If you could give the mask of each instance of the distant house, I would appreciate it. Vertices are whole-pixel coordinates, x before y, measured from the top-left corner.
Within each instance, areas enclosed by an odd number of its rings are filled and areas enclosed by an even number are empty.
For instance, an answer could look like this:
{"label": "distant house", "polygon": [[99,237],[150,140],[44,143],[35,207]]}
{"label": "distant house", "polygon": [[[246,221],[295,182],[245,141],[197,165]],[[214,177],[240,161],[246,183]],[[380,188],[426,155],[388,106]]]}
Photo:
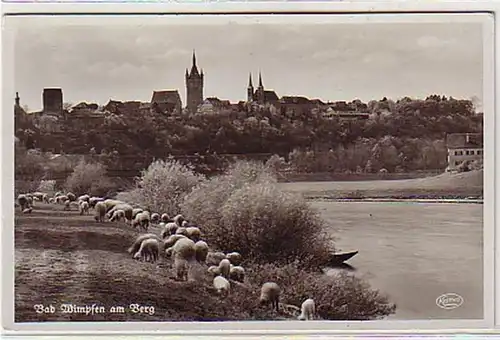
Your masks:
{"label": "distant house", "polygon": [[478,161],[483,159],[483,133],[456,133],[452,134],[447,134],[446,141],[448,153],[448,170],[451,171],[456,170],[459,165],[466,161]]}
{"label": "distant house", "polygon": [[229,109],[231,108],[231,104],[229,100],[222,100],[218,98],[214,97],[209,97],[204,100],[202,104],[198,106],[197,113],[212,113],[216,111],[216,110],[225,109]]}
{"label": "distant house", "polygon": [[370,115],[369,113],[361,112],[337,111],[330,107],[330,108],[323,113],[324,118],[343,120],[365,120],[369,119]]}
{"label": "distant house", "polygon": [[298,115],[306,113],[310,113],[312,108],[316,106],[316,104],[307,98],[302,96],[283,96],[279,101],[279,106],[282,114],[287,115]]}
{"label": "distant house", "polygon": [[151,102],[152,109],[162,112],[177,113],[182,113],[182,104],[180,96],[178,90],[163,90],[161,91],[153,91]]}

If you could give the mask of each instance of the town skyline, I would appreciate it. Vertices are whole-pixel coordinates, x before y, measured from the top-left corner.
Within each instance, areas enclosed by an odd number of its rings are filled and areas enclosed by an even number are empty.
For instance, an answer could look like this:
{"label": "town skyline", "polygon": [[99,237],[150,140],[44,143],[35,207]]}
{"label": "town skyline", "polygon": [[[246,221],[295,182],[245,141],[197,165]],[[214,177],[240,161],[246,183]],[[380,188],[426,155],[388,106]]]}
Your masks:
{"label": "town skyline", "polygon": [[[233,102],[245,101],[250,72],[255,83],[260,71],[265,89],[274,90],[280,96],[302,96],[325,101],[379,100],[383,98],[398,99],[406,96],[423,99],[432,93],[466,99],[476,98],[482,103],[483,54],[482,27],[480,23],[420,23],[329,24],[329,30],[322,25],[306,24],[285,26],[273,24],[245,25],[231,23],[229,35],[227,25],[158,25],[126,26],[68,25],[62,31],[60,25],[39,26],[23,20],[23,25],[18,25],[15,44],[14,84],[23,104],[31,110],[41,109],[43,88],[62,87],[65,102],[76,104],[83,101],[105,105],[109,100],[150,102],[153,91],[166,90],[178,90],[184,107],[186,103],[185,69],[190,69],[192,52],[196,50],[197,66],[205,75],[203,98],[215,97]],[[206,36],[224,37],[207,41]]]}

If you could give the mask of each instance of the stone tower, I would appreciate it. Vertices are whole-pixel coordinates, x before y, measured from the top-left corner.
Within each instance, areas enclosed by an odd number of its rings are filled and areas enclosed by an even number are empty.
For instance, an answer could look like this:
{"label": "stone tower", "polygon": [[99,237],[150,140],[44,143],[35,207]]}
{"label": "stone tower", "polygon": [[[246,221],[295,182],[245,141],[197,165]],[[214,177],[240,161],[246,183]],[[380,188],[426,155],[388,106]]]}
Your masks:
{"label": "stone tower", "polygon": [[250,72],[249,77],[249,82],[247,90],[247,100],[248,102],[252,102],[254,99],[254,88],[252,82],[252,77]]}
{"label": "stone tower", "polygon": [[203,71],[199,72],[196,63],[196,58],[195,51],[193,51],[191,71],[188,74],[188,69],[186,69],[185,77],[186,85],[186,95],[187,107],[188,111],[192,113],[196,112],[198,107],[203,101],[203,96],[204,76]]}
{"label": "stone tower", "polygon": [[43,91],[43,109],[44,113],[63,113],[63,94],[61,88],[45,88]]}

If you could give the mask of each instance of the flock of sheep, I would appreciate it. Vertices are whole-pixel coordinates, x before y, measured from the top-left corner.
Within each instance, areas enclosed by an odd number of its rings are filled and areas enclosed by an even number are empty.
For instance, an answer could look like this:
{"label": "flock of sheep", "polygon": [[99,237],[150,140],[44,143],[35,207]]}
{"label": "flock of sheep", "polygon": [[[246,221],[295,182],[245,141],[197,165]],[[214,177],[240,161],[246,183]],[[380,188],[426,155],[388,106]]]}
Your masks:
{"label": "flock of sheep", "polygon": [[[159,254],[163,251],[166,258],[173,258],[173,265],[177,280],[187,281],[190,268],[198,264],[208,264],[208,275],[213,275],[213,285],[216,291],[220,296],[225,297],[230,293],[231,284],[236,285],[244,283],[245,271],[241,265],[242,257],[240,253],[236,252],[225,253],[217,251],[210,251],[208,244],[202,240],[202,233],[199,227],[190,223],[180,214],[171,219],[167,213],[150,213],[147,209],[138,208],[119,200],[95,197],[85,194],[78,197],[71,192],[67,193],[58,192],[52,197],[45,193],[35,192],[18,195],[16,204],[23,213],[31,213],[34,205],[34,201],[39,201],[49,204],[60,204],[64,206],[64,210],[71,210],[71,206],[77,206],[79,211],[80,215],[90,214],[90,209],[94,209],[94,217],[96,221],[102,223],[108,220],[112,222],[124,220],[132,226],[146,232],[138,236],[128,250],[134,259],[154,263],[159,259]],[[276,282],[267,282],[262,285],[259,301],[261,305],[271,304],[273,309],[279,311],[281,289]],[[291,305],[283,305],[283,310],[300,312],[298,320],[313,320],[315,316],[315,301],[309,298],[302,303],[301,308]],[[161,230],[161,234],[147,233],[148,229],[151,224],[159,226]]]}

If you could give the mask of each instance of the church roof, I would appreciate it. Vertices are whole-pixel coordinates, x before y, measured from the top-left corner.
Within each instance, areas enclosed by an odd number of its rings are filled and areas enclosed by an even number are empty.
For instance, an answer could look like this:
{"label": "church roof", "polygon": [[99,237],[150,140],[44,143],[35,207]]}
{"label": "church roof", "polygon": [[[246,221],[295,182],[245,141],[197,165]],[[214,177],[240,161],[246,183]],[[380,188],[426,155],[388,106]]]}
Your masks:
{"label": "church roof", "polygon": [[264,93],[264,101],[267,102],[275,101],[279,101],[279,98],[275,91],[271,90],[265,90]]}
{"label": "church roof", "polygon": [[180,96],[178,90],[163,90],[161,91],[153,91],[152,100],[151,98],[151,103],[163,104],[168,103],[176,103],[180,102]]}
{"label": "church roof", "polygon": [[284,96],[280,99],[280,103],[285,104],[310,104],[311,102],[308,98],[301,96]]}

